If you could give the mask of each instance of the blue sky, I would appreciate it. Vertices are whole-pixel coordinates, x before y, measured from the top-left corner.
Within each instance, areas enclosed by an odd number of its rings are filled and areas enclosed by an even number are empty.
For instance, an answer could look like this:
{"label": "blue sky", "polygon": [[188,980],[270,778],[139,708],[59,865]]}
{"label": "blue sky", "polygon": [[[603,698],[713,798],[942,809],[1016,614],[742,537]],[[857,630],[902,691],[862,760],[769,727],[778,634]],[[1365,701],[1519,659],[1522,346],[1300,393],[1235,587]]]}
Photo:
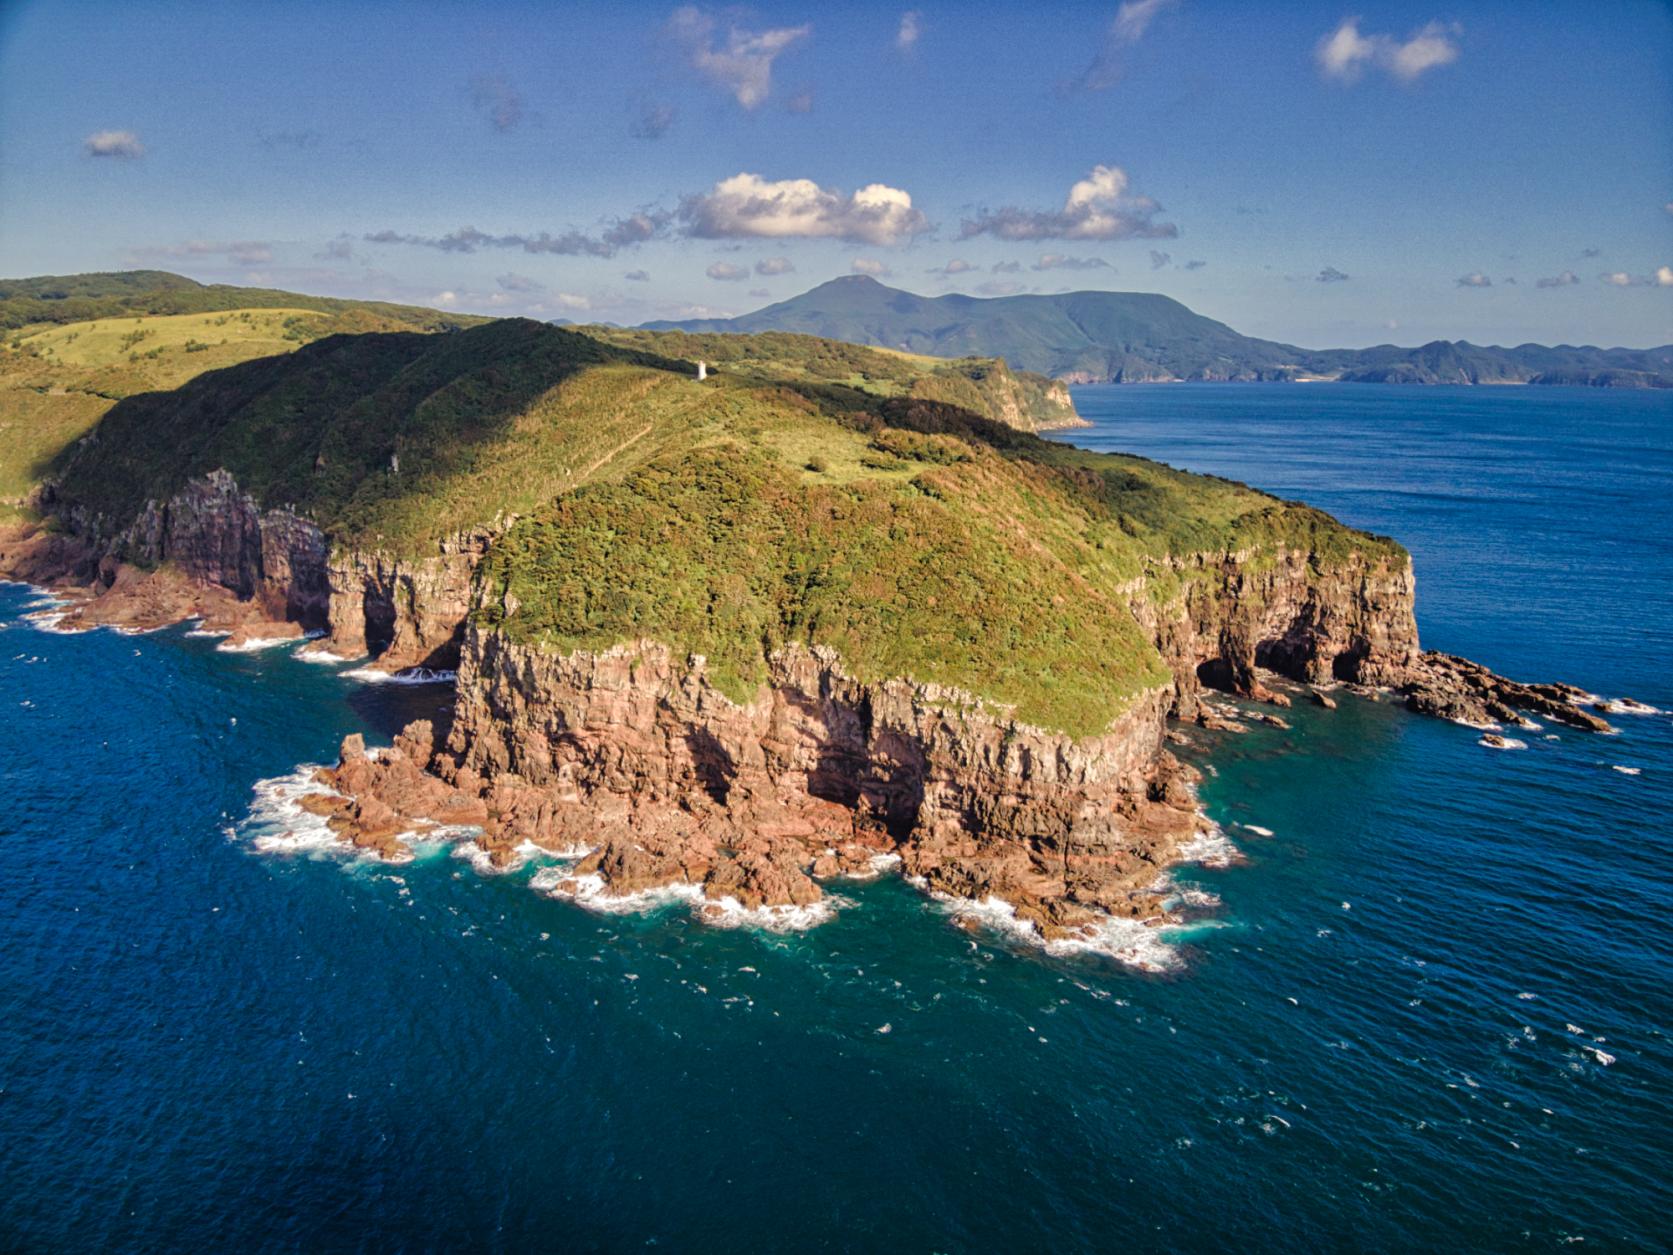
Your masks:
{"label": "blue sky", "polygon": [[1315,346],[1434,340],[1650,345],[1673,341],[1673,12],[1660,3],[1330,4],[1157,0],[1094,4],[765,4],[748,8],[621,4],[14,3],[0,9],[0,273],[15,275],[156,266],[199,278],[494,312],[620,321],[746,311],[857,268],[912,291],[991,294],[1095,288],[1164,292],[1245,332]]}

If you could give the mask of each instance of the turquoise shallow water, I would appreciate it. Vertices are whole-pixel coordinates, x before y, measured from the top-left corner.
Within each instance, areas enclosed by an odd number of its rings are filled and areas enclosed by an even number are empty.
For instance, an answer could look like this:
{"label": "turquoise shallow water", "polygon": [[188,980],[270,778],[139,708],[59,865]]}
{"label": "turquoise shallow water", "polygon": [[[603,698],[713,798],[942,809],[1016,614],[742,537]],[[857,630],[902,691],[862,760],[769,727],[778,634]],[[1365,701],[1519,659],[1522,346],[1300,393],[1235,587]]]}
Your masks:
{"label": "turquoise shallow water", "polygon": [[[1672,721],[1624,718],[1619,738],[1529,734],[1526,752],[1489,753],[1468,730],[1356,700],[1212,746],[1204,797],[1247,861],[1181,875],[1223,905],[1172,942],[1176,968],[1150,975],[1098,957],[1049,957],[994,934],[967,935],[897,879],[852,886],[835,921],[793,936],[702,928],[677,907],[653,916],[598,916],[532,891],[528,873],[486,878],[443,852],[399,868],[253,850],[252,787],[329,755],[347,730],[389,731],[441,701],[439,689],[366,686],[278,651],[232,656],[182,632],[53,636],[23,623],[29,590],[0,586],[0,834],[10,855],[0,894],[0,1247],[24,1249],[461,1249],[885,1250],[1309,1248],[1664,1249],[1673,1086]],[[1425,639],[1518,675],[1559,678],[1673,708],[1664,661],[1673,627],[1673,416],[1664,397],[1571,390],[1179,387],[1080,390],[1092,428],[1070,437],[1240,478],[1401,537],[1417,555]]]}

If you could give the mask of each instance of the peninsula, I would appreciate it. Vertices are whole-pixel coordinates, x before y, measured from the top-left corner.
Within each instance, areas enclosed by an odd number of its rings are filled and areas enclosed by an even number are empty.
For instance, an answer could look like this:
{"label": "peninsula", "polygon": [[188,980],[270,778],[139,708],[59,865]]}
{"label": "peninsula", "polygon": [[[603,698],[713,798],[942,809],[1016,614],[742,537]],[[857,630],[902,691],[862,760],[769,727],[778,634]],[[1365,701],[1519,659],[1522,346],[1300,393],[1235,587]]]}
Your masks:
{"label": "peninsula", "polygon": [[[0,573],[65,591],[62,626],[145,629],[191,617],[244,639],[315,635],[303,650],[458,675],[449,715],[410,725],[386,751],[351,736],[305,803],[351,843],[399,859],[414,828],[450,825],[498,867],[543,849],[575,860],[557,887],[580,898],[684,887],[719,909],[798,909],[820,902],[828,881],[895,862],[932,893],[1005,902],[1047,939],[1090,935],[1112,918],[1159,918],[1158,878],[1203,827],[1187,769],[1169,751],[1170,721],[1218,722],[1205,688],[1277,705],[1339,683],[1398,691],[1415,710],[1484,725],[1539,716],[1602,731],[1577,689],[1516,683],[1418,645],[1410,558],[1400,545],[1236,483],[1041,439],[1035,430],[1078,422],[1064,386],[990,360],[940,360],[791,334],[743,336],[553,326],[516,318],[463,325],[405,312],[332,310],[312,317],[383,317],[415,329],[336,334],[299,313],[289,348],[193,374],[187,346],[161,334],[178,313],[123,315],[134,360],[96,361],[97,321],[29,323],[0,349],[0,383],[39,403],[8,407],[6,422],[36,450],[0,541]],[[90,372],[139,370],[146,331],[183,379],[115,399],[89,389]],[[261,325],[253,308],[198,316],[221,328]]]}

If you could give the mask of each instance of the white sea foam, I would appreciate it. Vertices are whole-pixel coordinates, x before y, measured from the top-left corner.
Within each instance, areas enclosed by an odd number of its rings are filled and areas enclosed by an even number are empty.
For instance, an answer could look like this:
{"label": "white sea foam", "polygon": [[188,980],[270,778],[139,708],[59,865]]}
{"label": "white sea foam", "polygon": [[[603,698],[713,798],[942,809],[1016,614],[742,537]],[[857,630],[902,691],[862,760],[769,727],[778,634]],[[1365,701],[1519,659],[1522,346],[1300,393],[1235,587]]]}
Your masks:
{"label": "white sea foam", "polygon": [[488,852],[473,839],[459,841],[452,850],[453,857],[467,861],[478,874],[486,876],[512,873],[526,866],[530,859],[545,855],[546,851],[526,840],[513,848],[515,858],[508,864],[502,867],[495,867]]}
{"label": "white sea foam", "polygon": [[191,638],[223,638],[231,635],[231,631],[226,629],[214,629],[199,627],[188,629],[184,635]]}
{"label": "white sea foam", "polygon": [[1513,738],[1500,738],[1497,743],[1490,741],[1484,737],[1477,742],[1481,747],[1497,750],[1512,750],[1527,749],[1526,742]]}
{"label": "white sea foam", "polygon": [[330,827],[325,817],[313,814],[298,803],[307,794],[332,792],[312,778],[322,768],[317,764],[303,764],[287,775],[260,780],[254,785],[255,800],[246,819],[239,825],[236,834],[249,840],[253,848],[264,853],[291,855],[324,852],[340,852],[349,848]]}
{"label": "white sea foam", "polygon": [[1614,764],[1611,769],[1624,775],[1636,776],[1641,774],[1642,768]]}
{"label": "white sea foam", "polygon": [[333,664],[346,662],[350,660],[325,649],[308,649],[298,651],[295,657],[301,661],[319,664]]}
{"label": "white sea foam", "polygon": [[1269,828],[1254,824],[1244,823],[1239,825],[1246,830],[1260,837],[1269,838],[1274,836],[1274,832]]}
{"label": "white sea foam", "polygon": [[413,685],[456,682],[457,672],[450,670],[434,670],[422,667],[409,668],[393,673],[383,671],[371,666],[364,666],[341,673],[346,677],[368,683],[387,683]]}
{"label": "white sea foam", "polygon": [[1669,713],[1653,706],[1630,698],[1616,698],[1609,702],[1610,709],[1608,713],[1625,715],[1644,716],[1656,715]]}
{"label": "white sea foam", "polygon": [[239,653],[257,652],[297,643],[304,638],[293,636],[284,637],[252,637],[239,642],[226,641],[216,647],[219,652]]}
{"label": "white sea foam", "polygon": [[588,909],[607,914],[637,914],[653,912],[675,904],[685,903],[700,922],[722,928],[751,928],[775,932],[804,931],[834,918],[838,909],[851,903],[832,894],[808,906],[766,906],[749,909],[730,896],[714,899],[708,898],[700,886],[682,883],[669,884],[627,894],[612,893],[603,878],[595,873],[577,877],[565,868],[545,868],[531,877],[531,887],[550,896],[570,900]]}
{"label": "white sea foam", "polygon": [[977,900],[955,898],[934,892],[931,896],[954,920],[968,920],[1006,936],[1041,948],[1052,955],[1100,954],[1142,971],[1161,972],[1177,967],[1180,961],[1176,951],[1165,942],[1161,928],[1135,920],[1107,917],[1078,929],[1073,936],[1045,940],[1031,922],[1019,918],[1013,905],[993,896]]}
{"label": "white sea foam", "polygon": [[1461,718],[1454,718],[1450,721],[1461,726],[1474,730],[1486,732],[1497,732],[1502,731],[1502,724],[1492,721],[1474,721]]}
{"label": "white sea foam", "polygon": [[1243,854],[1218,825],[1212,825],[1198,830],[1190,839],[1180,845],[1175,852],[1179,861],[1216,869],[1225,868],[1243,860]]}
{"label": "white sea foam", "polygon": [[869,858],[865,868],[843,873],[837,878],[857,881],[867,881],[875,879],[899,867],[902,861],[899,854],[891,852],[875,854]]}

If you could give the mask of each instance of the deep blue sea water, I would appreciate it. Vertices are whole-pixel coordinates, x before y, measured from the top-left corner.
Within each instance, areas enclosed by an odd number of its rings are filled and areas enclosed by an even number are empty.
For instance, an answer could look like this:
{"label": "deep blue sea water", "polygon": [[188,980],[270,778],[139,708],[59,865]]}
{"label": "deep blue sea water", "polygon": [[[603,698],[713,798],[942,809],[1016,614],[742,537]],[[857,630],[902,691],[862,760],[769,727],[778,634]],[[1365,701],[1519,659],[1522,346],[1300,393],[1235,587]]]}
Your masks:
{"label": "deep blue sea water", "polygon": [[[233,656],[178,629],[143,637],[46,634],[21,620],[31,592],[0,586],[0,1164],[0,1248],[40,1251],[574,1249],[945,1251],[1309,1249],[1667,1249],[1673,1112],[1673,721],[1623,717],[1620,737],[1527,734],[1524,752],[1486,751],[1469,730],[1357,699],[1213,746],[1203,798],[1248,861],[1180,877],[1222,898],[1214,920],[1170,939],[1180,964],[1158,976],[1095,957],[1050,957],[996,935],[969,936],[897,879],[852,886],[837,919],[801,935],[712,930],[683,912],[604,917],[532,892],[527,873],[485,878],[443,852],[402,867],[255,851],[249,821],[254,785],[330,755],[348,730],[390,731],[444,699],[442,689],[364,685],[279,650]],[[1673,414],[1667,397],[1599,390],[1186,386],[1079,390],[1091,428],[1068,438],[1236,477],[1402,539],[1416,554],[1425,640],[1523,678],[1559,678],[1673,709]]]}

